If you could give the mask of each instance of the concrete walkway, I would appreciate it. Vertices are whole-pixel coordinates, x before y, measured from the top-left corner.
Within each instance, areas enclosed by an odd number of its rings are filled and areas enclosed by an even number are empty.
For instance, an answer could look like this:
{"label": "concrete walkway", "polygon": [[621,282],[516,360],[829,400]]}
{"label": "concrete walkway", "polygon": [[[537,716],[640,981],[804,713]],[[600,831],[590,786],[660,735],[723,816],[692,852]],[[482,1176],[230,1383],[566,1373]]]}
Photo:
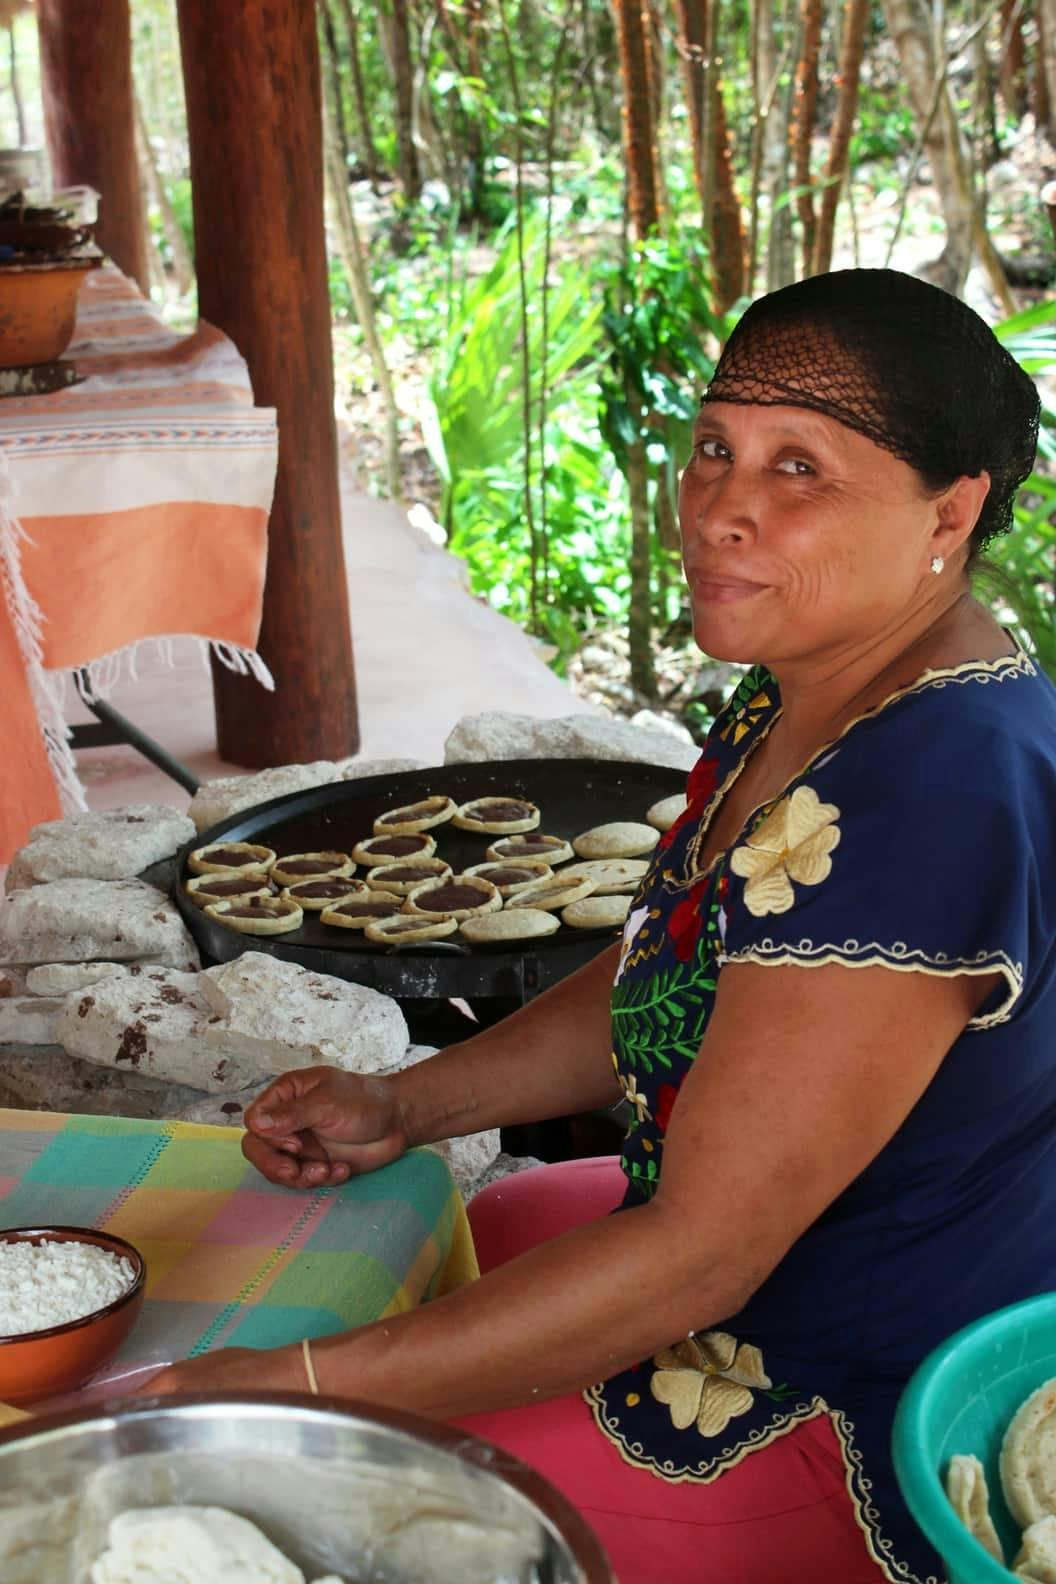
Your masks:
{"label": "concrete walkway", "polygon": [[[591,711],[546,665],[532,642],[520,629],[468,592],[463,565],[410,523],[401,507],[344,489],[341,496],[363,758],[407,757],[441,764],[445,738],[460,716],[499,709],[546,719]],[[180,639],[174,645],[175,665],[167,667],[147,643],[137,657],[138,680],[121,682],[109,701],[203,780],[240,772],[217,754],[210,673],[195,642]],[[76,757],[90,807],[100,809],[140,801],[162,801],[184,809],[190,797],[130,747],[81,750]],[[92,719],[71,692],[70,722]]]}

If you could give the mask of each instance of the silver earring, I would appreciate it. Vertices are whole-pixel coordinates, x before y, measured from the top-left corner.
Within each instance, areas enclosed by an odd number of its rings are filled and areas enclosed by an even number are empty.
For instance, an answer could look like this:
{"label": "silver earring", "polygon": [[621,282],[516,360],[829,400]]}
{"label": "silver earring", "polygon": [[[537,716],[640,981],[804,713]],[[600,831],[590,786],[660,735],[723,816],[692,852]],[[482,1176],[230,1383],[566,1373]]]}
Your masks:
{"label": "silver earring", "polygon": [[944,559],[941,555],[937,555],[931,558],[930,565],[930,569],[932,573],[937,575],[942,573],[945,564]]}

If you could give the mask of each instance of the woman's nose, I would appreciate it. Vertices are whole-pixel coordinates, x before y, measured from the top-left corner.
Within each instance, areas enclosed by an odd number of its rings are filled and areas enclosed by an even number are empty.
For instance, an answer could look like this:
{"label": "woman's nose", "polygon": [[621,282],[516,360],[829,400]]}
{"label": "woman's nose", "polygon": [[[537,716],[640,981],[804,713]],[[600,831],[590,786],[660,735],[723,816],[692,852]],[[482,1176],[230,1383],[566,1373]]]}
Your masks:
{"label": "woman's nose", "polygon": [[720,477],[704,485],[693,479],[691,467],[683,474],[679,498],[679,516],[683,542],[687,543],[695,539],[717,544],[733,541],[737,543],[756,532],[758,503],[751,482],[742,471],[730,466]]}

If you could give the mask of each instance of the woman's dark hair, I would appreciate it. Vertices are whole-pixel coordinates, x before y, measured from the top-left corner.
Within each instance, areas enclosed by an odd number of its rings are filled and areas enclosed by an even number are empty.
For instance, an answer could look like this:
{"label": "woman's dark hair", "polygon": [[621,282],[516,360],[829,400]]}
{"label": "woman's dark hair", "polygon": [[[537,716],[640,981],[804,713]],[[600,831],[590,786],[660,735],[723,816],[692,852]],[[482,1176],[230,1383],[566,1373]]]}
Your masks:
{"label": "woman's dark hair", "polygon": [[726,344],[704,400],[767,405],[796,405],[818,411],[861,433],[912,466],[931,490],[945,489],[961,476],[990,475],[990,487],[970,540],[972,560],[996,536],[1010,531],[1015,494],[1034,466],[1040,405],[1036,387],[978,314],[957,297],[910,275],[886,269],[851,269],[815,276],[769,294],[750,305]]}

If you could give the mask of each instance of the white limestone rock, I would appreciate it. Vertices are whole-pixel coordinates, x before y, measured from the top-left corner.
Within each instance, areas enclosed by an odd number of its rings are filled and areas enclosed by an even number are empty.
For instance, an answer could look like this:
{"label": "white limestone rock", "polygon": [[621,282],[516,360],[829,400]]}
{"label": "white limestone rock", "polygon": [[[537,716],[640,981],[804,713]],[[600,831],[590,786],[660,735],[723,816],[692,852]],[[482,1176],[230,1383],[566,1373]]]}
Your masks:
{"label": "white limestone rock", "polygon": [[7,897],[0,905],[0,964],[15,963],[31,965],[94,960],[119,961],[142,959],[185,970],[196,969],[200,961],[195,944],[172,901],[159,889],[137,880],[105,881],[86,879],[64,879],[36,885]]}
{"label": "white limestone rock", "polygon": [[188,813],[199,834],[237,813],[270,799],[336,782],[423,768],[421,761],[410,759],[365,759],[351,758],[334,762],[324,761],[270,768],[248,776],[221,778],[203,784],[192,799]]}
{"label": "white limestone rock", "polygon": [[151,865],[169,857],[196,833],[189,817],[165,804],[135,804],[121,808],[83,813],[38,825],[31,832],[29,842],[16,854],[5,881],[8,894],[31,885],[73,878],[115,881],[132,878]]}
{"label": "white limestone rock", "polygon": [[200,974],[201,992],[217,1017],[203,1030],[206,1044],[254,1066],[253,1072],[275,1074],[299,1066],[330,1065],[361,1073],[377,1073],[397,1063],[409,1045],[405,1017],[394,1000],[368,988],[311,971],[263,953],[248,952],[231,962],[211,968]]}
{"label": "white limestone rock", "polygon": [[177,1119],[209,1125],[244,1127],[244,1112],[266,1085],[259,1081],[243,1089],[200,1096],[177,1113]]}
{"label": "white limestone rock", "polygon": [[582,758],[624,760],[659,765],[689,771],[699,756],[699,749],[690,741],[684,741],[667,731],[645,730],[621,719],[583,714],[547,720],[504,712],[496,712],[465,716],[456,724],[445,743],[445,764],[526,758]]}
{"label": "white limestone rock", "polygon": [[234,962],[194,975],[154,966],[132,969],[127,976],[108,979],[66,998],[58,1019],[58,1040],[70,1053],[82,1059],[184,1084],[211,1095],[260,1085],[273,1075],[298,1067],[324,1063],[366,1073],[393,1066],[407,1046],[406,1024],[396,1002],[367,989],[309,971],[260,953],[248,953]]}
{"label": "white limestone rock", "polygon": [[471,1186],[471,1196],[482,1191],[486,1187],[505,1178],[544,1164],[542,1160],[533,1156],[526,1157],[516,1156],[500,1151]]}
{"label": "white limestone rock", "polygon": [[477,1181],[500,1153],[500,1133],[498,1128],[444,1141],[436,1142],[429,1146],[445,1161],[463,1198],[468,1198],[475,1190]]}
{"label": "white limestone rock", "polygon": [[107,978],[127,975],[129,968],[127,964],[111,962],[86,962],[82,963],[55,963],[36,966],[27,971],[25,981],[26,989],[34,996],[64,996],[72,991],[84,989]]}
{"label": "white limestone rock", "polygon": [[25,994],[27,989],[27,978],[24,972],[14,967],[0,968],[0,1002],[11,997]]}
{"label": "white limestone rock", "polygon": [[29,865],[20,854],[16,854],[12,859],[4,875],[4,893],[9,894],[28,887],[36,883]]}
{"label": "white limestone rock", "polygon": [[383,775],[390,775],[428,768],[425,762],[415,759],[395,758],[391,759],[360,760],[354,759],[342,761],[342,780],[350,781]]}
{"label": "white limestone rock", "polygon": [[18,1043],[33,1046],[45,1046],[57,1043],[57,1020],[63,1006],[63,999],[32,996],[25,997],[10,997],[0,1000],[0,1047],[10,1043]]}
{"label": "white limestone rock", "polygon": [[201,1096],[197,1090],[123,1069],[111,1069],[78,1059],[59,1046],[30,1047],[13,1045],[4,1048],[0,1069],[0,1105],[25,1109],[153,1119],[178,1117]]}
{"label": "white limestone rock", "polygon": [[202,784],[192,798],[187,812],[199,834],[242,810],[274,798],[305,790],[342,779],[343,769],[341,764],[330,761],[317,761],[309,763],[278,766],[245,776],[219,778]]}
{"label": "white limestone rock", "polygon": [[199,990],[199,975],[158,967],[148,967],[122,977],[108,979],[66,998],[58,1022],[59,1043],[72,1055],[89,1062],[187,1086],[198,1091],[214,1092],[244,1086],[255,1077],[254,1069],[229,1060],[226,1054],[205,1046],[204,1035],[211,1013]]}
{"label": "white limestone rock", "polygon": [[689,729],[679,721],[651,710],[641,708],[631,717],[630,724],[640,730],[665,734],[691,746],[696,757],[699,757],[699,750]]}

